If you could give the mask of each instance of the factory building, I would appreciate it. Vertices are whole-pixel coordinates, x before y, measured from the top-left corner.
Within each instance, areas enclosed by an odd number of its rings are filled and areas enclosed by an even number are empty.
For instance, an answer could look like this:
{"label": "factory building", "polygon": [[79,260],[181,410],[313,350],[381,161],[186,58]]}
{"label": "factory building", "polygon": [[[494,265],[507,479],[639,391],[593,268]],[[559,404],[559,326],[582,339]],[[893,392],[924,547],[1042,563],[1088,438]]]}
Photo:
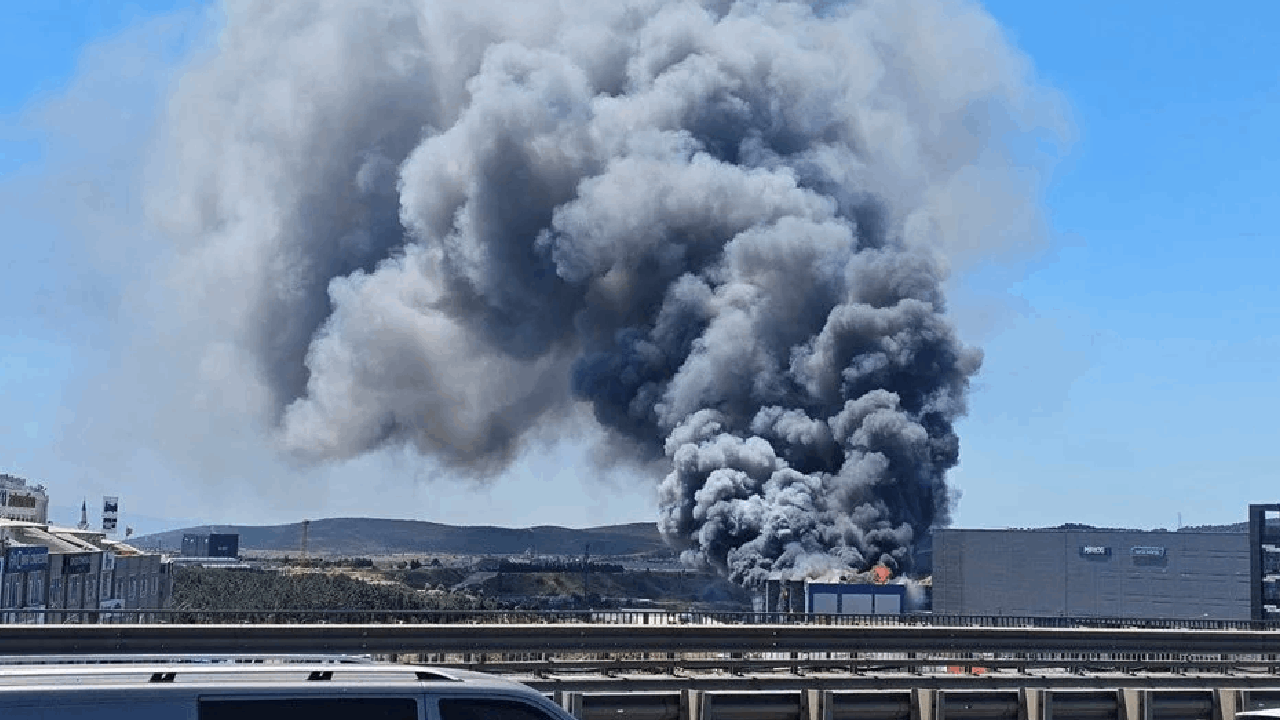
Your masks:
{"label": "factory building", "polygon": [[1107,530],[1076,526],[1051,529],[1010,530],[939,529],[934,531],[933,613],[948,615],[1114,617],[1248,620],[1252,617],[1250,532],[1185,532]]}
{"label": "factory building", "polygon": [[907,611],[906,586],[897,584],[847,583],[801,580],[782,580],[772,579],[764,582],[753,596],[753,611],[760,613],[796,614],[801,613],[830,615],[839,614],[871,615],[876,614],[901,614]]}
{"label": "factory building", "polygon": [[906,587],[898,584],[877,585],[873,584],[809,583],[806,589],[806,611],[810,613],[823,614],[893,615],[902,614],[906,609]]}

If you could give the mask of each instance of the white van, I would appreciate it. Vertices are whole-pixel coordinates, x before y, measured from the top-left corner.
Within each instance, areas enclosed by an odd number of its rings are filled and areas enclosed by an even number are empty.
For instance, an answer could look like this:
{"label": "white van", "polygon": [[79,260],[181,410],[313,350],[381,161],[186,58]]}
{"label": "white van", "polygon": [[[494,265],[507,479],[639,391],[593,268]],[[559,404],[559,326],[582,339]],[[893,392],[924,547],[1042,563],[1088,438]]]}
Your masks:
{"label": "white van", "polygon": [[474,672],[381,663],[349,656],[215,656],[168,655],[143,657],[99,656],[44,658],[0,658],[0,719],[17,720],[572,720],[570,715],[543,696],[524,685]]}

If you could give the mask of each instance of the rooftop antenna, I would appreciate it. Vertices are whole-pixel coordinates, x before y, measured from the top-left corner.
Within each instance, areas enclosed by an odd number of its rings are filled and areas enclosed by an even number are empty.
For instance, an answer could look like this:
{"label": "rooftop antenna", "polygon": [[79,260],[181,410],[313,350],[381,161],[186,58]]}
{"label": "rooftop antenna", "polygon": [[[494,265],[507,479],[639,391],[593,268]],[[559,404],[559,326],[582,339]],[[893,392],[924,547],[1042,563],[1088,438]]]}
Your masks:
{"label": "rooftop antenna", "polygon": [[1178,511],[1177,516],[1177,526],[1178,530],[1181,530],[1183,526],[1182,519],[1182,513]]}

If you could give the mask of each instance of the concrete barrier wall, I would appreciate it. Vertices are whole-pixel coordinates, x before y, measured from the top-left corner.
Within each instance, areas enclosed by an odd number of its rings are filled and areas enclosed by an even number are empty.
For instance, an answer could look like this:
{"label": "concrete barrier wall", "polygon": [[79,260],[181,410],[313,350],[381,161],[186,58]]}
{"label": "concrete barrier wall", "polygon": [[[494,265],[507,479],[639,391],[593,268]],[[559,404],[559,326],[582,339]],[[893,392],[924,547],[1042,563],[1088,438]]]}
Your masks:
{"label": "concrete barrier wall", "polygon": [[1032,704],[1039,704],[1044,708],[1039,715],[1045,720],[1127,720],[1124,693],[1120,690],[1043,690],[1039,698],[1032,698]]}
{"label": "concrete barrier wall", "polygon": [[907,689],[898,691],[826,691],[811,694],[812,702],[819,716],[814,720],[913,720],[913,693]]}
{"label": "concrete barrier wall", "polygon": [[[943,690],[936,693],[934,720],[1019,720],[1025,697],[1025,692],[1017,689],[1008,690],[978,691]],[[1025,713],[1020,717],[1026,717]]]}
{"label": "concrete barrier wall", "polygon": [[1267,689],[1258,690],[1251,689],[1241,691],[1238,711],[1246,711],[1280,707],[1280,689],[1273,690]]}
{"label": "concrete barrier wall", "polygon": [[806,720],[807,712],[805,692],[797,691],[788,691],[778,692],[756,691],[737,692],[729,691],[711,691],[702,693],[698,705],[700,709],[698,720]]}
{"label": "concrete barrier wall", "polygon": [[1142,720],[1214,720],[1221,717],[1221,711],[1215,713],[1216,706],[1221,705],[1221,700],[1215,697],[1218,694],[1211,690],[1149,690],[1144,692],[1144,698],[1142,706]]}
{"label": "concrete barrier wall", "polygon": [[816,690],[786,692],[688,690],[659,693],[558,693],[555,699],[579,720],[633,719],[638,720],[1103,720],[1230,720],[1242,710],[1280,707],[1280,686],[1274,689],[1244,690],[1229,688],[1186,690],[1135,688],[1088,690],[1051,690],[1031,688],[995,690],[934,690],[840,691]]}
{"label": "concrete barrier wall", "polygon": [[557,699],[560,705],[581,720],[616,720],[620,717],[638,720],[678,720],[689,716],[688,709],[681,704],[686,701],[683,692],[652,692],[648,693],[566,693]]}

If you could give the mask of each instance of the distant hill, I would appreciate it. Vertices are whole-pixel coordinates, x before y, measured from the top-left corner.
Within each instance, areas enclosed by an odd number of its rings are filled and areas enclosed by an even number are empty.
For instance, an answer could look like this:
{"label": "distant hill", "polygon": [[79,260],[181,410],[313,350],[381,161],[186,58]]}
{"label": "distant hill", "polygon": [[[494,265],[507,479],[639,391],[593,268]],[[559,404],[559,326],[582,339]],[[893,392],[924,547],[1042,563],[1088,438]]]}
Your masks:
{"label": "distant hill", "polygon": [[[1173,531],[1163,528],[1146,529],[1140,528],[1127,528],[1096,526],[1079,523],[1066,523],[1058,526],[1039,528],[1025,528],[1026,530],[1050,532],[1055,531],[1088,531],[1111,532],[1171,532],[1194,533],[1237,534],[1248,533],[1249,522],[1245,521],[1232,524],[1218,525],[1185,526]],[[1268,522],[1276,525],[1276,520]]]}
{"label": "distant hill", "polygon": [[[581,529],[547,526],[519,529],[485,526],[458,526],[422,521],[361,518],[330,518],[311,521],[308,534],[308,553],[355,556],[415,553],[486,555],[514,555],[530,550],[541,555],[581,555],[588,544],[592,556],[664,553],[668,551],[654,523],[638,523]],[[301,541],[302,523],[268,526],[202,525],[132,538],[130,542],[142,547],[178,550],[184,533],[226,532],[239,534],[241,551],[299,551]]]}
{"label": "distant hill", "polygon": [[[1249,532],[1249,523],[1246,521],[1225,525],[1210,525],[1190,526],[1182,527],[1177,531],[1181,532],[1212,533],[1235,534],[1241,534]],[[1268,521],[1269,524],[1274,526],[1275,521]]]}

